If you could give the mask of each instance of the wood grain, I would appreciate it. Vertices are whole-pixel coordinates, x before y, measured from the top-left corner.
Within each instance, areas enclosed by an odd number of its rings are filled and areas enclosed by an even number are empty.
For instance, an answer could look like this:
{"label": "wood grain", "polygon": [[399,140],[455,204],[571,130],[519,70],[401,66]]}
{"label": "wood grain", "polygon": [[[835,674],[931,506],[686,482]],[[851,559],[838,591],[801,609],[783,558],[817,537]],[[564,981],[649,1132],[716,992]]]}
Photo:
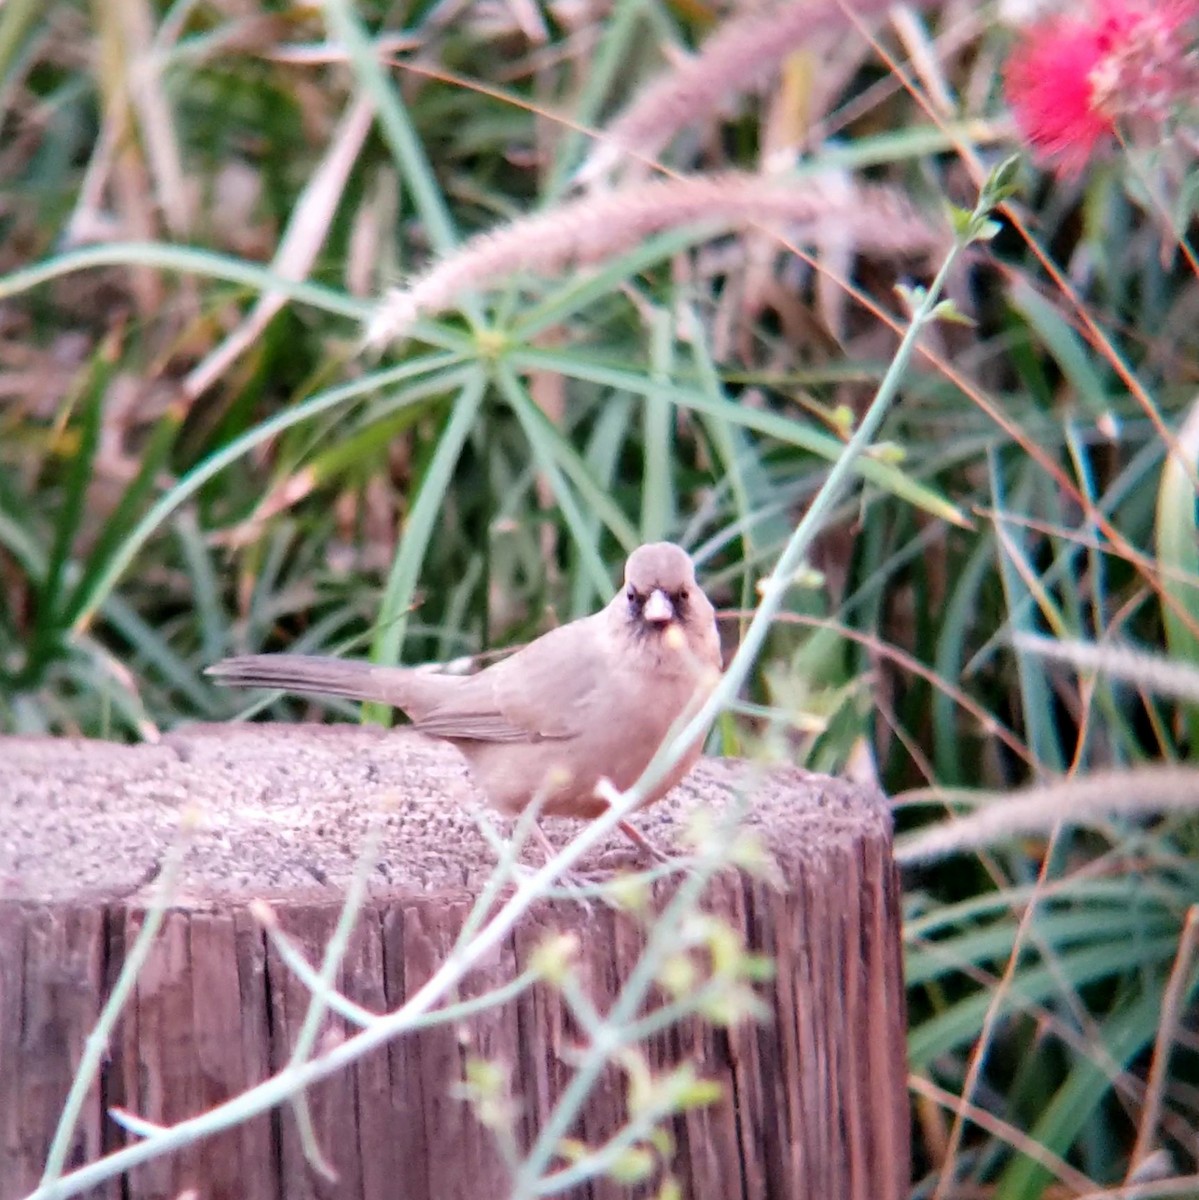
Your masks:
{"label": "wood grain", "polygon": [[[268,947],[246,908],[252,897],[269,898],[285,931],[318,965],[370,820],[382,823],[381,855],[337,982],[348,997],[376,1012],[397,1008],[445,961],[493,858],[476,825],[482,808],[453,749],[408,734],[353,727],[195,727],[146,747],[0,738],[0,1200],[17,1200],[34,1188],[82,1047],[144,916],[150,880],[175,837],[184,807],[202,812],[177,895],[85,1107],[69,1160],[74,1166],[126,1144],[127,1134],[106,1115],[113,1105],[165,1124],[194,1115],[262,1080],[285,1063],[304,1019],[309,994]],[[772,850],[782,870],[782,888],[729,871],[712,882],[703,905],[741,930],[750,948],[773,956],[778,976],[761,990],[772,1020],[725,1030],[691,1019],[654,1038],[645,1051],[657,1069],[688,1061],[723,1086],[723,1101],[674,1120],[675,1170],[687,1197],[894,1200],[908,1193],[908,1137],[898,889],[883,798],[836,780],[722,760],[703,762],[673,795],[636,821],[663,848],[673,845],[694,809],[752,797],[748,820]],[[306,1163],[290,1109],[264,1115],[92,1193],[114,1200],[171,1200],[190,1189],[199,1200],[471,1200],[505,1195],[507,1172],[493,1139],[454,1091],[471,1056],[506,1063],[519,1107],[517,1140],[530,1145],[571,1075],[571,1052],[582,1038],[554,989],[538,986],[502,1008],[397,1041],[310,1090],[319,1142],[339,1177],[325,1181]],[[601,1012],[613,1002],[643,947],[643,928],[629,915],[563,901],[540,904],[464,985],[461,998],[477,995],[518,975],[547,932],[569,928],[581,937],[585,986]],[[615,1068],[604,1073],[572,1134],[597,1144],[622,1123],[625,1080]],[[603,872],[636,863],[616,839],[582,867]],[[600,1181],[575,1193],[595,1200],[649,1194]],[[352,1031],[340,1017],[328,1017],[320,1038],[337,1039]],[[564,840],[572,824],[550,822],[551,839]]]}

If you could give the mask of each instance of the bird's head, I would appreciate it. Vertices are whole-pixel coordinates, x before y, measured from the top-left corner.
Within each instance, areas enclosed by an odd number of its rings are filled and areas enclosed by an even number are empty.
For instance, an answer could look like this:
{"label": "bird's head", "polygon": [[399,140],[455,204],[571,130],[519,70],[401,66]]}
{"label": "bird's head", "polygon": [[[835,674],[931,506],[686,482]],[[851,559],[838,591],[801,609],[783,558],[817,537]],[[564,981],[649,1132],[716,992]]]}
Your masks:
{"label": "bird's head", "polygon": [[674,624],[686,625],[692,613],[697,595],[702,598],[695,577],[694,565],[686,552],[672,543],[661,542],[643,545],[632,553],[626,563],[623,592],[616,600],[632,626],[643,634],[661,634]]}
{"label": "bird's head", "polygon": [[661,542],[639,546],[626,561],[623,585],[610,602],[606,614],[616,640],[614,644],[633,652],[627,663],[637,670],[690,680],[720,671],[721,653],[713,606],[697,582],[693,561],[683,549],[673,543]]}

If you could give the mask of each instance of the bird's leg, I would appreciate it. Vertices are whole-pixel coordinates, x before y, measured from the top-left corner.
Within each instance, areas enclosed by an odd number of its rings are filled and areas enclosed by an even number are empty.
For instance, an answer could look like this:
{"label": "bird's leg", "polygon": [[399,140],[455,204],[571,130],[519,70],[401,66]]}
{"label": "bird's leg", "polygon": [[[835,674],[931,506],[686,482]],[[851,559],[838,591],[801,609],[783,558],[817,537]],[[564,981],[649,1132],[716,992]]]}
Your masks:
{"label": "bird's leg", "polygon": [[547,864],[556,856],[558,852],[546,835],[539,821],[534,821],[532,827],[533,834],[544,855]]}
{"label": "bird's leg", "polygon": [[[662,864],[670,862],[671,857],[656,847],[651,841],[626,819],[622,818],[618,822],[618,828],[634,846],[653,861]],[[611,807],[621,801],[621,794],[607,777],[602,777],[595,786],[595,796]]]}
{"label": "bird's leg", "polygon": [[623,819],[617,824],[620,831],[640,850],[657,863],[665,864],[671,862],[671,857],[657,847],[629,821]]}
{"label": "bird's leg", "polygon": [[[585,895],[579,894],[593,882],[572,869],[559,873],[557,881],[566,892],[574,899],[590,914],[592,910],[590,902]],[[542,851],[546,864],[557,856],[558,852],[545,833],[538,819],[532,823],[533,837]]]}

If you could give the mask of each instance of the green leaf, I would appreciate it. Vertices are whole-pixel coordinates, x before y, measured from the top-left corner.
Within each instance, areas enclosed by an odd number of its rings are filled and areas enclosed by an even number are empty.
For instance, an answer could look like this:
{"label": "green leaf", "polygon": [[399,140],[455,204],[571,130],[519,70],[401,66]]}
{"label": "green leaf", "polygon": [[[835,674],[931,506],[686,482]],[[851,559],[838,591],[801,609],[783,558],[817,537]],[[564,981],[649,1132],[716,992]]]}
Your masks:
{"label": "green leaf", "polygon": [[[1008,511],[1021,512],[1028,510],[1029,486],[1026,479],[1010,508],[1006,496],[1004,475],[996,453],[988,452],[992,493],[992,506],[1001,518],[997,526],[997,549],[1008,620],[1012,631],[1036,633],[1037,629],[1029,603],[1031,567],[1021,572],[1016,563],[1028,562],[1016,538],[1025,536],[1017,523],[1007,523],[1006,530],[1002,519]],[[1064,767],[1064,759],[1053,717],[1053,695],[1046,666],[1036,657],[1018,649],[1015,653],[1020,685],[1019,697],[1023,711],[1026,739],[1041,766],[1052,771],[1061,771]]]}
{"label": "green leaf", "polygon": [[988,210],[997,206],[1016,192],[1018,187],[1018,174],[1021,162],[1021,155],[1011,155],[995,166],[989,174],[981,190],[978,206],[979,210]]}
{"label": "green leaf", "polygon": [[535,338],[549,328],[560,325],[581,313],[591,304],[602,299],[610,299],[625,281],[659,263],[665,262],[682,251],[711,237],[711,224],[692,224],[650,237],[632,249],[589,270],[575,273],[565,283],[554,288],[542,299],[525,308],[511,327],[510,338],[514,345],[531,346]]}
{"label": "green leaf", "polygon": [[383,135],[393,155],[397,168],[407,184],[433,246],[440,254],[448,254],[457,246],[458,238],[449,209],[427,155],[394,81],[385,69],[379,53],[356,11],[355,5],[344,0],[325,0],[323,7],[328,28],[334,39],[343,44],[360,88],[372,100]]}
{"label": "green leaf", "polygon": [[418,357],[390,369],[370,373],[363,377],[316,394],[260,423],[212,454],[187,473],[153,505],[114,550],[75,608],[74,626],[78,628],[86,624],[146,543],[173,512],[234,461],[281,433],[317,416],[425,370],[428,360]]}
{"label": "green leaf", "polygon": [[[453,402],[448,420],[437,440],[436,448],[419,483],[416,495],[401,533],[399,547],[385,587],[378,619],[378,630],[371,647],[371,661],[393,666],[399,659],[408,624],[409,614],[430,542],[462,449],[480,411],[487,386],[486,376],[480,369],[467,379]],[[390,724],[392,710],[386,706],[371,704],[364,707],[364,719]]]}
{"label": "green leaf", "polygon": [[939,302],[934,308],[932,314],[933,319],[944,322],[973,328],[977,324],[973,318],[961,312],[953,299],[948,298]]}
{"label": "green leaf", "polygon": [[[1199,405],[1193,404],[1177,435],[1174,452],[1168,449],[1161,470],[1155,518],[1155,536],[1161,586],[1160,604],[1167,646],[1172,657],[1184,663],[1199,665],[1199,517],[1196,510],[1195,472],[1199,466]],[[1188,706],[1187,724],[1192,748],[1199,746],[1199,706]]]}
{"label": "green leaf", "polygon": [[[1063,1158],[1107,1098],[1112,1088],[1108,1069],[1098,1061],[1082,1057],[1075,1063],[1065,1082],[1048,1102],[1030,1131],[1031,1140]],[[1161,992],[1154,988],[1145,992],[1136,1001],[1104,1021],[1101,1028],[1102,1054],[1116,1071],[1125,1069],[1137,1055],[1152,1043],[1161,1014]],[[994,1193],[997,1200],[1038,1200],[1053,1177],[1043,1165],[1016,1151],[1014,1160],[1002,1174]],[[1189,1007],[1189,1000],[1184,1000],[1183,1011]]]}
{"label": "green leaf", "polygon": [[577,455],[561,456],[564,445],[560,438],[546,437],[543,414],[506,363],[500,363],[497,369],[497,385],[519,419],[532,448],[539,467],[546,475],[583,567],[596,596],[606,603],[612,586],[607,568],[593,541],[589,536],[588,522],[561,470],[560,463],[568,457],[577,462]]}
{"label": "green leaf", "polygon": [[105,342],[94,356],[80,402],[79,441],[67,471],[62,502],[55,517],[53,537],[45,575],[40,585],[33,636],[26,667],[34,678],[44,669],[47,659],[55,653],[68,622],[64,619],[70,608],[70,599],[64,594],[66,568],[87,504],[87,494],[91,480],[102,428],[106,391],[114,370],[113,346]]}
{"label": "green leaf", "polygon": [[[578,352],[566,354],[532,348],[512,351],[507,359],[513,366],[528,370],[556,370],[571,377],[643,396],[649,395],[655,387],[677,405],[697,413],[710,415],[809,451],[831,463],[840,459],[845,443],[808,425],[765,410],[753,408],[677,385],[655,384],[638,373],[587,358]],[[903,499],[934,516],[964,528],[971,528],[972,524],[955,505],[894,467],[863,456],[852,467],[862,478]]]}
{"label": "green leaf", "polygon": [[[646,542],[662,540],[674,531],[677,507],[673,483],[673,466],[676,458],[673,445],[674,408],[669,397],[655,389],[647,396],[643,409],[643,455],[641,537]],[[656,383],[670,384],[673,364],[673,317],[669,310],[655,307],[650,310],[652,323],[651,378]]]}
{"label": "green leaf", "polygon": [[[1053,966],[1021,967],[1014,977],[999,1009],[1001,1015],[1022,1011],[1031,1005],[1042,1005],[1061,992],[1064,984],[1076,989],[1087,983],[1120,975],[1142,966],[1159,965],[1170,960],[1178,945],[1175,934],[1123,944],[1101,943],[1061,954]],[[961,1048],[978,1037],[994,999],[991,992],[984,990],[975,993],[910,1029],[907,1043],[912,1070],[926,1071],[938,1056]]]}
{"label": "green leaf", "polygon": [[109,515],[64,609],[63,625],[74,625],[95,583],[118,553],[123,542],[133,528],[148,498],[157,486],[159,474],[166,464],[181,423],[179,413],[169,413],[158,422],[142,450],[137,474],[123,493],[115,509]]}
{"label": "green leaf", "polygon": [[626,552],[633,550],[641,539],[636,528],[563,433],[549,418],[514,375],[500,371],[501,388],[519,421],[539,461],[552,462],[573,485],[592,512],[618,541]]}
{"label": "green leaf", "polygon": [[1048,351],[1070,383],[1078,402],[1096,420],[1113,420],[1106,386],[1095,364],[1095,357],[1087,345],[1056,307],[1021,276],[1017,276],[1011,288],[1010,301]]}
{"label": "green leaf", "polygon": [[587,70],[582,73],[583,85],[571,108],[571,120],[558,139],[545,192],[547,201],[555,200],[567,184],[581,146],[596,147],[603,144],[589,137],[587,131],[601,124],[605,101],[611,101],[613,91],[624,92],[626,71],[630,57],[636,50],[634,37],[645,7],[641,0],[618,0],[598,26],[599,42],[589,50]]}

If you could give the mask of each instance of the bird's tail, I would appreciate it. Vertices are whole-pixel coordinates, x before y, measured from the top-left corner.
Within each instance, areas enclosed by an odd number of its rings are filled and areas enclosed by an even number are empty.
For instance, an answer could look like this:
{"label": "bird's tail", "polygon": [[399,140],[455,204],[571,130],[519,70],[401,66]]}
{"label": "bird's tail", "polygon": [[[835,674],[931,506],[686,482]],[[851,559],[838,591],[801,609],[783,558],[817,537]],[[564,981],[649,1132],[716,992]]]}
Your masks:
{"label": "bird's tail", "polygon": [[404,684],[413,673],[403,669],[380,667],[369,663],[326,656],[314,656],[282,653],[231,657],[208,667],[205,673],[224,686],[260,687],[363,700],[379,701],[402,708],[407,707],[412,689]]}

